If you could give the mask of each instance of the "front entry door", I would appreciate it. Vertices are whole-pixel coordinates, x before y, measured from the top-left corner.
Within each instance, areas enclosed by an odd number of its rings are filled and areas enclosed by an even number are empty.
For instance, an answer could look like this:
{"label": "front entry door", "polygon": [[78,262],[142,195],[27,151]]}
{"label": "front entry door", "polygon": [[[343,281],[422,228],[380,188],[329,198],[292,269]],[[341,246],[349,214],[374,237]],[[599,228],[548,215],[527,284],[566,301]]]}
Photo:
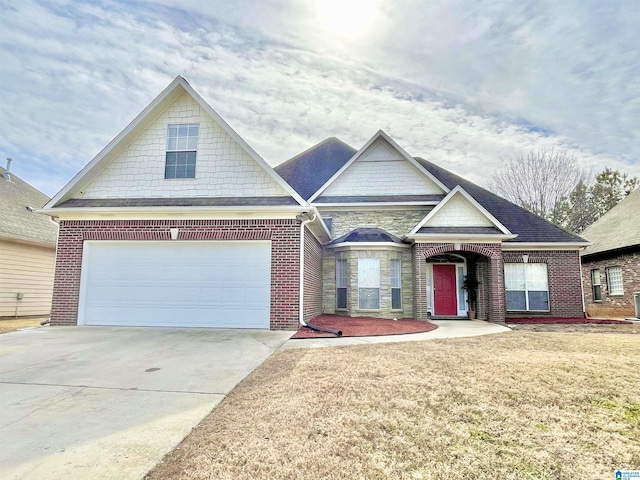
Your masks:
{"label": "front entry door", "polygon": [[456,265],[433,265],[434,289],[434,315],[456,316],[458,312],[457,307]]}

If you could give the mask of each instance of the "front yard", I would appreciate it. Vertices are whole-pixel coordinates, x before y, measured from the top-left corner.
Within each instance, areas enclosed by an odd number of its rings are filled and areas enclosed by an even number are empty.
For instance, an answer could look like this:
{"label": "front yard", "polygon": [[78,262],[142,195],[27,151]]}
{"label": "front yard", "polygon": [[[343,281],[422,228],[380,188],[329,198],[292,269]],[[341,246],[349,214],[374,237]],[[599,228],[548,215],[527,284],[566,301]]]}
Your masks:
{"label": "front yard", "polygon": [[192,479],[542,479],[612,479],[616,469],[640,469],[640,332],[627,328],[628,334],[533,332],[525,329],[504,334],[424,342],[297,350],[276,353],[241,384],[173,451],[145,478],[149,480]]}

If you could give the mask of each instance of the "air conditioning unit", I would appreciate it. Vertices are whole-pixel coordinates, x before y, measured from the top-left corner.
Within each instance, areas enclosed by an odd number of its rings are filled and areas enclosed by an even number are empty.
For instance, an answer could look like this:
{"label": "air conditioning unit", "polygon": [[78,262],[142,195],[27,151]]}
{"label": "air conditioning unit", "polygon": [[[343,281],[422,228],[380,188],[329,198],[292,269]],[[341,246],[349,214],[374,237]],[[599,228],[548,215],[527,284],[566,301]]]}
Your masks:
{"label": "air conditioning unit", "polygon": [[640,292],[634,292],[633,296],[634,300],[635,310],[635,316],[636,318],[640,318]]}

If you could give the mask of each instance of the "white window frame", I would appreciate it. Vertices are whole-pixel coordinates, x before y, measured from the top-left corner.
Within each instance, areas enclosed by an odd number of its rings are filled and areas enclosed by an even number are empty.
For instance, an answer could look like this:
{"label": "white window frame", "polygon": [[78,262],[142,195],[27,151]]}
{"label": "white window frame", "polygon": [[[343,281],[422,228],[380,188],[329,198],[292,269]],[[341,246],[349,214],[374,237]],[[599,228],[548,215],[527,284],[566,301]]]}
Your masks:
{"label": "white window frame", "polygon": [[[391,310],[396,311],[402,310],[403,303],[402,298],[402,270],[401,259],[390,259],[390,273],[391,295]],[[399,306],[394,307],[393,302],[393,297],[394,290],[399,291]]]}
{"label": "white window frame", "polygon": [[[196,174],[198,140],[200,131],[200,127],[198,123],[191,123],[189,124],[169,124],[167,128],[167,138],[164,177],[166,180],[187,179],[194,179]],[[184,176],[178,176],[179,161],[178,156],[184,154]],[[171,160],[175,165],[169,165],[170,160],[170,156],[176,158]],[[188,174],[192,163],[192,175]],[[167,175],[173,168],[173,175]],[[195,134],[191,134],[195,131]]]}
{"label": "white window frame", "polygon": [[[363,311],[380,311],[380,259],[376,258],[358,258],[358,310]],[[364,308],[362,303],[368,295],[366,291],[372,291],[377,290],[377,305],[372,307],[367,304]],[[377,269],[377,274],[375,273]]]}
{"label": "white window frame", "polygon": [[607,291],[608,295],[615,296],[620,296],[624,295],[624,291],[622,271],[622,266],[613,266],[605,268],[607,283]]}
{"label": "white window frame", "polygon": [[[590,272],[592,287],[592,298],[593,302],[602,302],[602,294],[601,279],[600,270],[596,268],[597,269],[591,269]],[[595,295],[597,291],[598,295]]]}
{"label": "white window frame", "polygon": [[[550,299],[548,275],[548,266],[544,263],[504,263],[504,270],[505,294],[505,304],[508,312],[518,312],[522,311],[529,312],[550,312]],[[533,288],[529,288],[528,282],[531,282],[528,278],[527,270],[535,266],[544,266],[546,274],[546,290],[537,289]],[[522,268],[524,271],[524,289],[518,288],[509,288],[507,281],[508,272],[507,271],[508,268]],[[524,292],[525,304],[525,310],[517,309],[510,309],[508,305],[506,305],[506,291],[511,291]],[[547,291],[547,304],[548,308],[543,310],[530,308],[529,292]]]}
{"label": "white window frame", "polygon": [[[336,259],[336,310],[348,310],[348,284],[349,280],[348,275],[348,270],[347,259],[343,257],[338,256]],[[345,295],[345,306],[340,306],[338,301],[339,297],[339,291],[344,289]]]}

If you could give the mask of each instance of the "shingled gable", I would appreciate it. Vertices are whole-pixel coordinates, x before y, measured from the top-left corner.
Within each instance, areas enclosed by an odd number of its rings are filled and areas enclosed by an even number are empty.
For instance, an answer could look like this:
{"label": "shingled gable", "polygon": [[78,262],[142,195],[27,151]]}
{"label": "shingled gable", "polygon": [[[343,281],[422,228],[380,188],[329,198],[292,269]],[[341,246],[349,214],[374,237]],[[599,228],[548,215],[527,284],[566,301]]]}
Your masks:
{"label": "shingled gable", "polygon": [[511,239],[516,237],[490,213],[458,184],[435,208],[428,213],[425,217],[410,233],[407,237],[430,235],[441,236],[451,234],[459,237],[462,233],[459,229],[463,226],[466,230],[464,235],[471,236],[498,236],[504,239]]}
{"label": "shingled gable", "polygon": [[[105,169],[112,162],[165,111],[177,100],[186,94],[201,107],[211,119],[257,164],[258,168],[265,172],[273,180],[285,197],[290,196],[293,200],[292,204],[304,206],[309,204],[263,160],[200,96],[183,77],[177,76],[134,120],[99,153],[52,199],[42,208],[45,212],[59,207],[65,202],[74,198],[87,186],[97,179]],[[76,199],[74,206],[79,207],[78,203],[82,203],[82,199]],[[276,205],[280,203],[266,201],[265,205]],[[89,200],[86,206],[93,206]]]}
{"label": "shingled gable", "polygon": [[[429,172],[421,168],[414,158],[412,157],[390,137],[384,131],[379,130],[351,158],[308,199],[312,202],[325,192],[330,195],[336,194],[331,192],[331,187],[339,181],[359,159],[363,158],[370,153],[375,156],[380,151],[385,151],[391,155],[397,155],[397,159],[405,161],[413,167],[416,176],[422,176],[425,181],[425,185],[429,185],[434,191],[421,193],[432,193],[437,194],[448,193],[449,189]],[[353,192],[357,195],[361,192]],[[405,192],[393,192],[396,194]]]}

